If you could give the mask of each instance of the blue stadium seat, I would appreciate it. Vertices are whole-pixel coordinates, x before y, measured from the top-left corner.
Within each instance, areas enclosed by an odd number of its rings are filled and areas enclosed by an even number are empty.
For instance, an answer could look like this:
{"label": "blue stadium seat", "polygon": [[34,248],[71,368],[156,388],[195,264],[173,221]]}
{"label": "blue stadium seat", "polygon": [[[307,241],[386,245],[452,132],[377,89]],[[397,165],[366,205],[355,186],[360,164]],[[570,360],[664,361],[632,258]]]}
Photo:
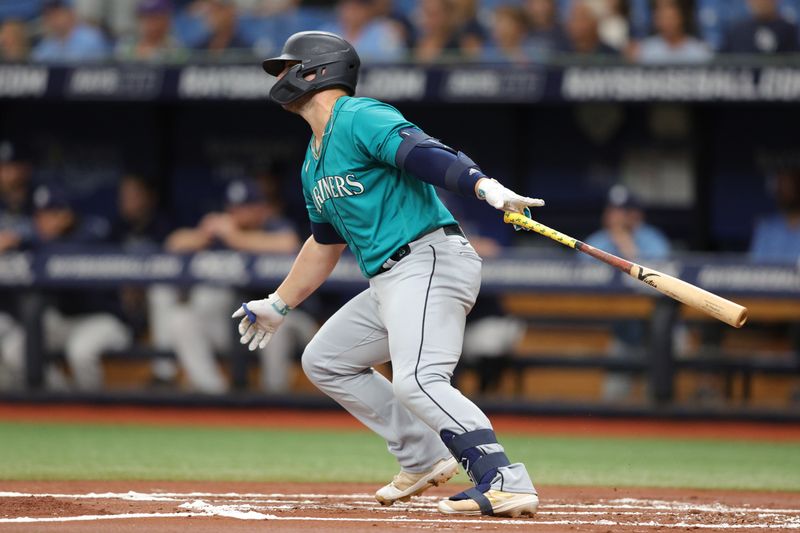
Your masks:
{"label": "blue stadium seat", "polygon": [[557,4],[558,13],[561,20],[564,21],[568,14],[572,0],[557,0],[556,4]]}
{"label": "blue stadium seat", "polygon": [[308,7],[301,8],[296,11],[294,31],[304,31],[318,29],[324,24],[329,23],[335,19],[335,14],[332,9],[324,8],[317,8]]}
{"label": "blue stadium seat", "polygon": [[724,0],[697,0],[696,13],[696,19],[699,36],[713,48],[717,49],[721,46],[724,33],[723,12],[723,2],[728,3]]}
{"label": "blue stadium seat", "polygon": [[256,53],[264,57],[268,56],[277,55],[280,51],[285,40],[287,30],[285,20],[280,16],[269,17],[263,18],[258,26],[254,25],[251,29],[259,31],[260,34],[254,38],[254,49]]}
{"label": "blue stadium seat", "polygon": [[191,47],[199,46],[209,35],[209,30],[205,22],[202,17],[194,16],[184,11],[178,11],[173,19],[173,32],[177,39],[186,46]]}
{"label": "blue stadium seat", "polygon": [[796,24],[800,22],[800,0],[779,0],[779,7],[783,16],[792,22]]}
{"label": "blue stadium seat", "polygon": [[418,0],[393,0],[392,4],[394,12],[400,13],[408,17],[412,16],[418,4]]}
{"label": "blue stadium seat", "polygon": [[652,18],[650,0],[630,0],[630,33],[631,37],[638,39],[644,38],[648,36],[652,33]]}
{"label": "blue stadium seat", "polygon": [[0,0],[0,20],[13,18],[18,19],[29,19],[33,18],[41,12],[41,0]]}
{"label": "blue stadium seat", "polygon": [[254,48],[261,55],[271,55],[279,52],[287,38],[295,32],[319,29],[334,18],[333,10],[322,8],[301,8],[291,12],[278,14],[270,17],[261,18],[258,22],[251,21],[249,30],[254,32],[253,36]]}
{"label": "blue stadium seat", "polygon": [[505,5],[522,6],[522,0],[481,0],[479,3],[479,9],[487,9],[493,11],[500,6]]}
{"label": "blue stadium seat", "polygon": [[239,16],[238,23],[239,33],[249,44],[258,43],[264,36],[269,34],[272,30],[270,22],[266,17],[250,15]]}

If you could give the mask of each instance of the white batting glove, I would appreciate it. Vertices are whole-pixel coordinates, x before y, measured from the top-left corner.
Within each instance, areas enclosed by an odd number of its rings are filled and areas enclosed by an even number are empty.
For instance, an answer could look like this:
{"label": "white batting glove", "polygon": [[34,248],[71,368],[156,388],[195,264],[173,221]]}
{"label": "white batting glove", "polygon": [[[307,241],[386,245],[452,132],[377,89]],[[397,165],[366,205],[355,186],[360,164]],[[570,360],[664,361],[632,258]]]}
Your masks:
{"label": "white batting glove", "polygon": [[256,348],[265,348],[275,332],[283,322],[286,316],[291,309],[280,297],[277,293],[272,293],[267,299],[254,300],[244,303],[233,313],[232,318],[242,318],[238,327],[238,331],[241,336],[240,340],[241,344],[249,344],[248,349],[253,352]]}
{"label": "white batting glove", "polygon": [[519,195],[504,186],[496,180],[485,178],[479,182],[477,189],[477,194],[479,198],[484,200],[489,204],[499,210],[520,213],[524,213],[525,209],[529,207],[539,207],[544,205],[544,201],[540,199],[525,197]]}

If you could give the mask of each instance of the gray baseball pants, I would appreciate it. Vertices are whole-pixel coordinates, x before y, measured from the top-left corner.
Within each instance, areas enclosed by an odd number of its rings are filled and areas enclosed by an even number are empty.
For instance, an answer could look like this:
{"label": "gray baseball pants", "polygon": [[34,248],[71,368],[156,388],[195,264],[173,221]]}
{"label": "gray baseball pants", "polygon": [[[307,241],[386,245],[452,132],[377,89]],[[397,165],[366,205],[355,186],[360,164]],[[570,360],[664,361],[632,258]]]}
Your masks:
{"label": "gray baseball pants", "polygon": [[[410,472],[423,472],[450,453],[439,436],[443,429],[459,434],[481,429],[492,429],[489,420],[477,406],[451,385],[450,381],[461,354],[466,315],[471,310],[480,288],[481,258],[462,236],[447,236],[440,228],[409,244],[411,252],[389,270],[370,279],[370,287],[351,300],[326,322],[306,348],[302,361],[305,373],[316,386],[335,400],[368,427],[383,437],[403,469]],[[491,488],[530,494],[535,491],[524,464],[516,463],[499,469]],[[393,382],[389,381],[371,367],[388,361],[392,362]],[[504,450],[499,444],[480,446],[485,454]]]}

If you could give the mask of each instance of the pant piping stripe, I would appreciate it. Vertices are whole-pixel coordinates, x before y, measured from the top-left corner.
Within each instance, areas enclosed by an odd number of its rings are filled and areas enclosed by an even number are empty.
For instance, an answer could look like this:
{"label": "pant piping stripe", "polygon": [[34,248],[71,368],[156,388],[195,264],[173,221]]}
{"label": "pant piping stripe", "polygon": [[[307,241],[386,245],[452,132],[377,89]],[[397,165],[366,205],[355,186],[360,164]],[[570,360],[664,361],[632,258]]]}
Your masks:
{"label": "pant piping stripe", "polygon": [[425,297],[420,338],[420,343],[414,375],[417,384],[422,392],[444,413],[465,432],[468,430],[461,424],[430,395],[422,386],[418,377],[418,368],[420,363],[422,348],[423,348],[426,317],[428,300],[436,265],[436,253],[433,246],[429,245],[430,248],[433,254],[433,262]]}

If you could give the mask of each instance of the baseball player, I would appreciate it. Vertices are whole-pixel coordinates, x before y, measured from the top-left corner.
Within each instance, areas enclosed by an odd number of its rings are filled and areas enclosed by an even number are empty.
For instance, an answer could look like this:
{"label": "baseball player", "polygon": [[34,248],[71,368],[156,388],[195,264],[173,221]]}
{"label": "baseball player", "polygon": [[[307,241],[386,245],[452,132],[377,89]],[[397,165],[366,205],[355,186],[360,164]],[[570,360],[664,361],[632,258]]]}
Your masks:
{"label": "baseball player", "polygon": [[[465,320],[479,293],[481,261],[457,223],[435,194],[434,185],[486,200],[494,208],[520,212],[543,201],[519,196],[494,180],[487,178],[470,158],[432,138],[407,120],[394,108],[373,99],[354,97],[360,61],[351,44],[329,32],[299,32],[288,39],[280,56],[262,62],[265,72],[278,78],[270,94],[271,99],[307,121],[313,132],[301,170],[302,183],[313,235],[305,242],[284,282],[266,299],[249,301],[236,310],[242,342],[252,350],[265,346],[289,313],[321,285],[332,272],[345,248],[351,251],[370,285],[328,320],[304,350],[302,367],[312,382],[385,440],[402,469],[392,482],[378,490],[375,498],[384,505],[407,499],[453,477],[460,462],[476,486],[438,503],[441,513],[517,516],[536,512],[538,496],[524,465],[510,462],[483,412],[449,382],[461,354]],[[391,360],[394,379],[390,382],[371,367]]]}

